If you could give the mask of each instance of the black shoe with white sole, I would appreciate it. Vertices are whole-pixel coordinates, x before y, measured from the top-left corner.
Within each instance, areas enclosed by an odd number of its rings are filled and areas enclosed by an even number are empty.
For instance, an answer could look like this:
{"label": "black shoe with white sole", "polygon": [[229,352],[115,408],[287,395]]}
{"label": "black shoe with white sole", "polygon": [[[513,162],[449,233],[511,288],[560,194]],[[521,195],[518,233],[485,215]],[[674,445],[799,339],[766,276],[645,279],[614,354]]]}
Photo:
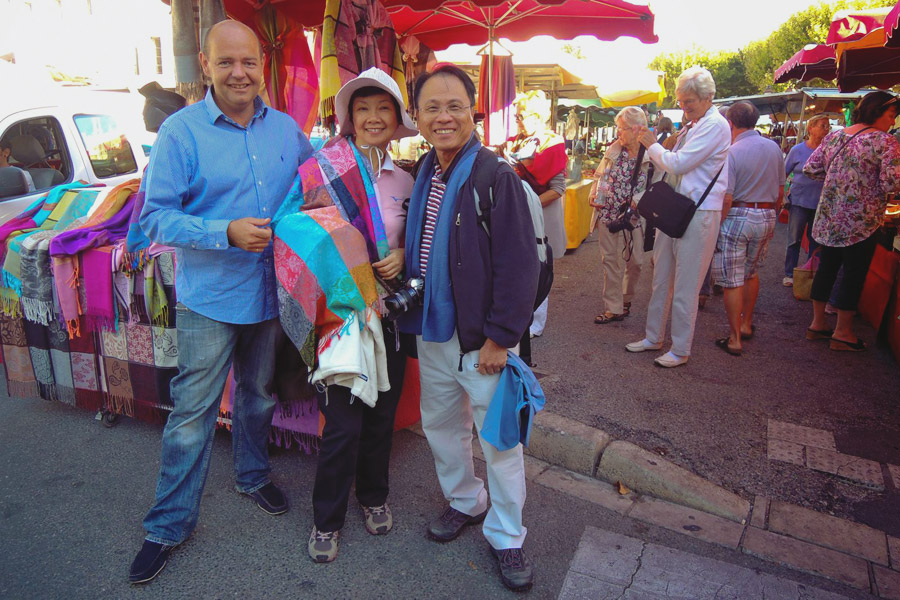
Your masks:
{"label": "black shoe with white sole", "polygon": [[271,515],[279,515],[288,512],[288,502],[282,491],[273,483],[270,482],[261,488],[253,492],[249,493],[241,492],[243,494],[255,500],[260,509]]}
{"label": "black shoe with white sole", "polygon": [[129,576],[129,582],[133,584],[139,584],[148,582],[155,578],[163,569],[166,565],[169,554],[174,547],[146,540],[145,539],[141,549],[131,564]]}

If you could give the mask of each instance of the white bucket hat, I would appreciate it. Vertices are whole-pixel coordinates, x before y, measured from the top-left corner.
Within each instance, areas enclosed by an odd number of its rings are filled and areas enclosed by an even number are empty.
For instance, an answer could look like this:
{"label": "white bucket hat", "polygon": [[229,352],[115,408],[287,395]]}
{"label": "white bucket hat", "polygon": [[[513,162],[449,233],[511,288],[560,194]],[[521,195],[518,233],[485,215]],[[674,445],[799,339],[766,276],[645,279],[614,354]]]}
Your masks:
{"label": "white bucket hat", "polygon": [[392,139],[399,139],[410,136],[414,136],[419,133],[407,112],[405,104],[396,81],[378,67],[372,67],[345,84],[337,93],[335,99],[335,113],[337,121],[340,127],[339,131],[341,135],[353,134],[354,130],[349,105],[350,99],[355,91],[364,87],[376,87],[382,89],[395,99],[400,108],[401,119]]}

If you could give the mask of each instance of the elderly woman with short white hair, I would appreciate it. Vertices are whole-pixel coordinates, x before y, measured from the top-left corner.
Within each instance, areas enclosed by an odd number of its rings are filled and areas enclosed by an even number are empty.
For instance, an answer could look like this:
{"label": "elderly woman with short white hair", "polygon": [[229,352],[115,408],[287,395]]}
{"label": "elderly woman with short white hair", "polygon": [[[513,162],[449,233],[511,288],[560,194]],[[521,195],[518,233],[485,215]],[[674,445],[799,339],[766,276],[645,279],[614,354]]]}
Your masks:
{"label": "elderly woman with short white hair", "polygon": [[693,200],[699,206],[682,238],[673,238],[659,230],[654,245],[654,274],[644,338],[625,347],[629,352],[638,352],[661,349],[664,343],[667,315],[672,314],[671,330],[672,344],[669,351],[654,360],[657,365],[671,368],[685,364],[690,356],[698,305],[698,296],[704,275],[714,253],[728,174],[722,172],[731,142],[731,132],[728,123],[713,106],[716,87],[710,72],[700,67],[691,67],[682,73],[677,80],[675,94],[679,107],[684,111],[686,131],[680,136],[674,150],[668,151],[658,144],[652,131],[644,127],[640,133],[640,139],[656,168],[665,172],[675,191]]}
{"label": "elderly woman with short white hair", "polygon": [[[603,290],[602,294],[603,308],[594,320],[597,325],[623,320],[629,313],[642,266],[644,222],[636,215],[636,204],[646,189],[648,176],[653,178],[654,170],[647,154],[640,152],[639,132],[648,125],[646,115],[640,108],[630,106],[621,110],[616,117],[617,139],[607,150],[595,173],[596,179],[589,196],[590,205],[595,209],[598,226],[598,242],[601,257]],[[655,180],[662,176],[657,169]],[[637,179],[633,180],[637,168]]]}

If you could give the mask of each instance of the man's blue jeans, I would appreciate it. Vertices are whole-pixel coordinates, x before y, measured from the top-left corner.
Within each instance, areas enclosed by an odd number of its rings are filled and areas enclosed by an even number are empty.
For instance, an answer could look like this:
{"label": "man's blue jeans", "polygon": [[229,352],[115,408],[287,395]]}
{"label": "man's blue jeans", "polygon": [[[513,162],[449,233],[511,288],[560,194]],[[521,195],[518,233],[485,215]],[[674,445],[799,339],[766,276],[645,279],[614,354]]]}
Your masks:
{"label": "man's blue jeans", "polygon": [[269,390],[274,370],[275,346],[281,328],[277,319],[255,324],[239,325],[218,322],[194,312],[179,303],[176,307],[176,324],[179,355],[179,373],[170,383],[174,407],[163,432],[161,461],[155,503],[143,521],[147,540],[167,545],[176,545],[186,540],[197,523],[200,502],[208,470],[217,416],[229,368],[234,363],[235,390],[232,414],[232,441],[237,490],[250,494],[267,484],[270,471],[267,443],[276,401]]}
{"label": "man's blue jeans", "polygon": [[788,242],[785,260],[785,277],[793,277],[793,270],[798,264],[804,231],[806,231],[809,243],[808,250],[809,257],[819,245],[812,238],[811,233],[816,210],[792,205],[790,209],[788,225]]}

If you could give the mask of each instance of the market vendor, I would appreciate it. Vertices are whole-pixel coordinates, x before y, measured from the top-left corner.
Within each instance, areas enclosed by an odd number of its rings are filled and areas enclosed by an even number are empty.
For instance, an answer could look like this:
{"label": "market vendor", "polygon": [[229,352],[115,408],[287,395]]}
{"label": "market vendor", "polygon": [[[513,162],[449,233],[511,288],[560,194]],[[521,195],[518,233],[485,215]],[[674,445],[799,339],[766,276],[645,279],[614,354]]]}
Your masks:
{"label": "market vendor", "polygon": [[310,144],[291,117],[265,105],[259,95],[264,63],[260,45],[251,28],[229,19],[211,27],[199,57],[205,74],[213,83],[204,100],[180,110],[163,122],[151,155],[145,202],[139,225],[152,241],[176,248],[176,323],[179,373],[170,383],[173,408],[162,436],[162,450],[155,502],[143,521],[146,538],[130,569],[129,582],[142,583],[152,580],[165,567],[170,551],[188,538],[197,523],[219,409],[230,366],[234,365],[235,393],[232,423],[236,491],[253,499],[261,510],[274,516],[288,511],[287,498],[269,478],[268,438],[276,401],[268,389],[273,377],[276,339],[280,336],[270,220],[287,193],[299,163],[312,153]]}
{"label": "market vendor", "polygon": [[[565,194],[567,157],[564,139],[547,128],[550,115],[550,102],[542,91],[536,90],[518,95],[515,102],[518,133],[507,141],[502,151],[512,163],[517,173],[540,197],[543,210],[545,229],[554,258],[562,256],[566,249],[563,202],[559,199]],[[530,333],[532,337],[542,335],[546,324],[549,297],[535,311]]]}

